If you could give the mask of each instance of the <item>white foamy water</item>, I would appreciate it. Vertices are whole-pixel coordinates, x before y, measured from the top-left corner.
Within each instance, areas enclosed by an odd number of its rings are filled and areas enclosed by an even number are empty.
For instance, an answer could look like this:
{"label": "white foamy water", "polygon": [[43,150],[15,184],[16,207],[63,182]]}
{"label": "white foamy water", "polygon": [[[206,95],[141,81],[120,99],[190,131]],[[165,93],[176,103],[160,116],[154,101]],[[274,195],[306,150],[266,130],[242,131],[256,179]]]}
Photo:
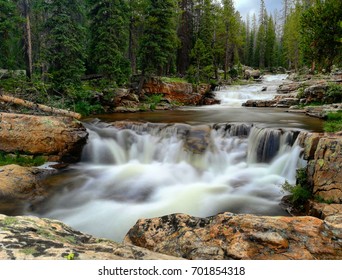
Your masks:
{"label": "white foamy water", "polygon": [[279,85],[286,79],[288,75],[284,74],[277,75],[265,75],[262,79],[262,83],[257,83],[249,85],[244,85],[228,86],[221,89],[215,92],[215,97],[221,102],[220,106],[231,107],[241,107],[242,104],[248,100],[271,100],[276,95],[276,91]]}
{"label": "white foamy water", "polygon": [[[60,190],[33,214],[60,220],[77,229],[95,236],[109,238],[121,242],[123,237],[139,218],[150,218],[175,213],[185,213],[196,216],[205,217],[226,211],[272,215],[284,214],[279,205],[283,192],[281,186],[286,180],[293,183],[295,179],[295,171],[299,163],[300,148],[289,140],[294,140],[296,135],[291,132],[258,128],[250,125],[219,125],[209,131],[207,147],[203,153],[194,152],[184,147],[189,146],[187,137],[189,128],[182,125],[172,125],[165,127],[143,125],[121,130],[101,124],[88,125],[90,139],[85,149],[82,162],[72,167]],[[271,137],[274,144],[267,143]],[[266,145],[273,145],[269,150]]]}

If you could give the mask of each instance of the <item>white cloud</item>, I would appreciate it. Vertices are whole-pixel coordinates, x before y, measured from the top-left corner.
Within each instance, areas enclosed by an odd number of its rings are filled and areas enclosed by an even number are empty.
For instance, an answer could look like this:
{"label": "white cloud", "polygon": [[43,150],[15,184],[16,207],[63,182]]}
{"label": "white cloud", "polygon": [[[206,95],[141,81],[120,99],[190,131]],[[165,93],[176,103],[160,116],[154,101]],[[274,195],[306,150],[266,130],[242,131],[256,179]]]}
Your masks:
{"label": "white cloud", "polygon": [[[258,17],[258,15],[260,7],[260,0],[233,0],[235,8],[240,12],[241,16],[245,19],[248,13],[252,16],[254,12]],[[282,0],[265,0],[265,2],[266,8],[268,13],[273,15],[273,14],[276,8],[279,12],[280,11],[282,6]]]}

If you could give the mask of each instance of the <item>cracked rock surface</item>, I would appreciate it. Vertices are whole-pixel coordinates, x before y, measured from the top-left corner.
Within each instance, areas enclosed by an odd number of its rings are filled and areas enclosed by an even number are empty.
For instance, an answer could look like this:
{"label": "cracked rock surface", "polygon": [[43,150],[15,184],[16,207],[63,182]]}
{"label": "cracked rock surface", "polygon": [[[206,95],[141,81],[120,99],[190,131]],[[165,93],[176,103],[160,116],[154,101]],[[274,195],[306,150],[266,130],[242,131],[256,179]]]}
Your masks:
{"label": "cracked rock surface", "polygon": [[175,214],[153,219],[140,219],[125,237],[125,244],[132,244],[143,247],[156,252],[167,254],[188,259],[206,260],[253,259],[251,260],[266,259],[272,260],[281,259],[285,260],[338,259],[342,259],[342,216],[331,216],[324,221],[313,217],[272,217],[249,215],[236,215],[228,212],[207,218],[198,218],[183,214]]}
{"label": "cracked rock surface", "polygon": [[177,258],[153,252],[146,249],[130,245],[123,245],[109,240],[96,238],[73,229],[58,221],[33,217],[13,217],[0,215],[0,260],[60,260],[69,258],[80,260],[158,260],[171,260]]}

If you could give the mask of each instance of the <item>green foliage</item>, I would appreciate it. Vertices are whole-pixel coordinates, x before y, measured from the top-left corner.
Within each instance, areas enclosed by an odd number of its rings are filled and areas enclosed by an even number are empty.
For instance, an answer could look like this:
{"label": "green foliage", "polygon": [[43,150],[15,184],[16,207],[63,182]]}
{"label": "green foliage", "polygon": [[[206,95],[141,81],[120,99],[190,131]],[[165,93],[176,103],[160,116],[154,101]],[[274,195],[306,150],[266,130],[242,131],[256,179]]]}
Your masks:
{"label": "green foliage", "polygon": [[165,73],[175,59],[175,49],[179,43],[176,34],[176,0],[150,0],[148,7],[146,9],[146,14],[144,32],[140,42],[140,49],[139,54],[140,64],[143,74],[156,74],[160,76]]}
{"label": "green foliage", "polygon": [[314,197],[315,201],[316,201],[320,203],[331,204],[335,202],[333,201],[335,200],[331,199],[326,200],[320,196],[316,196]]}
{"label": "green foliage", "polygon": [[94,92],[90,90],[81,89],[77,90],[72,90],[72,92],[69,88],[69,92],[68,94],[69,98],[68,100],[67,107],[72,108],[73,108],[74,111],[79,113],[83,116],[87,116],[103,112],[103,108],[98,99],[94,96]]}
{"label": "green foliage", "polygon": [[161,94],[152,94],[154,95],[149,95],[146,97],[146,101],[150,109],[151,110],[155,110],[157,105],[160,103],[163,97],[163,95]]}
{"label": "green foliage", "polygon": [[18,69],[21,60],[20,35],[19,31],[20,27],[21,19],[17,10],[15,1],[0,0],[0,68],[9,69]]}
{"label": "green foliage", "polygon": [[161,81],[167,83],[174,83],[172,82],[179,83],[187,83],[188,81],[186,79],[178,77],[161,77]]}
{"label": "green foliage", "polygon": [[22,166],[30,167],[31,166],[39,166],[45,163],[46,160],[42,157],[38,156],[39,157],[27,156],[23,156],[18,154],[7,154],[3,152],[0,152],[0,166],[8,165],[12,164],[16,164]]}
{"label": "green foliage", "polygon": [[213,75],[213,66],[211,62],[211,54],[205,46],[202,40],[201,39],[197,39],[197,40],[194,47],[191,52],[190,56],[193,62],[191,67],[189,69],[187,74],[188,76],[188,80],[192,82],[199,85],[200,81],[206,82],[210,81],[210,80]]}
{"label": "green foliage", "polygon": [[337,83],[332,83],[330,84],[329,85],[326,94],[326,96],[330,98],[332,103],[338,103],[342,102],[342,85],[336,84]]}
{"label": "green foliage", "polygon": [[92,70],[103,75],[108,80],[114,80],[119,85],[126,83],[130,74],[130,64],[126,56],[128,45],[128,7],[125,0],[107,0],[103,1],[95,0],[91,0],[92,8],[90,13],[91,23],[91,29],[90,59],[89,63],[92,67]]}
{"label": "green foliage", "polygon": [[302,12],[302,6],[297,3],[291,14],[287,18],[284,28],[284,34],[283,38],[284,44],[284,52],[288,61],[288,67],[298,70],[302,63],[302,56],[300,50],[300,42],[301,38],[300,29],[300,19]]}
{"label": "green foliage", "polygon": [[342,1],[330,0],[322,1],[316,0],[314,4],[307,9],[302,13],[300,21],[301,45],[301,50],[306,61],[311,64],[316,65],[321,69],[324,68],[329,72],[336,58],[341,58],[340,55],[342,50],[342,46],[339,40],[342,36],[342,28],[339,24],[342,17]]}
{"label": "green foliage", "polygon": [[298,169],[297,172],[297,180],[296,185],[292,185],[287,182],[287,181],[283,184],[282,188],[291,194],[291,202],[297,207],[301,208],[305,203],[308,199],[312,197],[312,192],[306,187],[307,185],[307,177],[306,170],[304,169]]}
{"label": "green foliage", "polygon": [[329,132],[335,132],[342,131],[342,111],[337,111],[339,112],[334,112],[328,113],[327,118],[327,119],[324,124],[324,131]]}
{"label": "green foliage", "polygon": [[73,253],[69,253],[65,258],[68,260],[75,260],[75,254]]}
{"label": "green foliage", "polygon": [[46,34],[45,39],[44,59],[49,67],[48,71],[51,76],[52,87],[54,91],[60,94],[65,93],[68,87],[72,87],[76,88],[81,86],[81,77],[85,71],[85,30],[82,25],[83,11],[82,2],[77,0],[62,0],[58,1],[48,1],[44,2],[44,7],[46,12],[47,18],[44,25]]}

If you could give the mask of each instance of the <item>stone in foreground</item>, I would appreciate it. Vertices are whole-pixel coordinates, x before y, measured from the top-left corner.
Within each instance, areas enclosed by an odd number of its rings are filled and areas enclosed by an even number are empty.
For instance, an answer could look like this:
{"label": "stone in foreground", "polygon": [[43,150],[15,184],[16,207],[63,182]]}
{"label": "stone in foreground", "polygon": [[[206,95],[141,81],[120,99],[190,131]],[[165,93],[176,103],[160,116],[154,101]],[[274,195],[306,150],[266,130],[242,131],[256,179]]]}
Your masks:
{"label": "stone in foreground", "polygon": [[312,217],[267,217],[251,215],[237,215],[230,213],[224,213],[208,218],[198,218],[183,214],[175,214],[153,219],[140,219],[125,237],[125,244],[131,244],[143,247],[153,251],[194,260],[225,260],[236,259],[251,260],[265,259],[272,260],[281,259],[285,260],[342,259],[342,229],[341,216],[328,217],[325,221]]}
{"label": "stone in foreground", "polygon": [[171,260],[176,258],[153,252],[146,249],[128,245],[124,245],[104,239],[98,239],[74,230],[60,222],[47,219],[42,219],[35,217],[11,217],[0,214],[0,260],[61,260],[65,259],[88,260]]}

